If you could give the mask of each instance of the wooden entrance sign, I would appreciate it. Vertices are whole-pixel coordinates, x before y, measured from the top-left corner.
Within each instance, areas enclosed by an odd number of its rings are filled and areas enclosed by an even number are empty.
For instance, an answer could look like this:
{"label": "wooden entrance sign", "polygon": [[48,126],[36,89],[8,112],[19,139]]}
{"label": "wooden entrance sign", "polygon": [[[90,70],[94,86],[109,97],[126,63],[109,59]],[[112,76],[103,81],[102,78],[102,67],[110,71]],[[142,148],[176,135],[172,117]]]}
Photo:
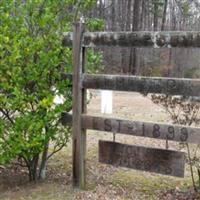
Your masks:
{"label": "wooden entrance sign", "polygon": [[111,164],[111,165],[135,169],[144,171],[153,172],[161,174],[180,177],[184,177],[185,161],[185,153],[177,151],[167,150],[154,148],[150,148],[139,146],[128,145],[115,142],[107,141],[99,141],[99,161],[106,164]]}
{"label": "wooden entrance sign", "polygon": [[[125,47],[148,47],[159,48],[186,47],[186,48],[195,47],[200,48],[200,32],[95,32],[97,33],[84,32],[84,25],[77,22],[74,26],[74,33],[65,33],[63,41],[64,46],[73,45],[73,74],[69,75],[65,75],[61,78],[73,79],[73,116],[66,113],[62,116],[61,123],[72,126],[73,140],[73,186],[83,189],[85,186],[85,162],[86,140],[86,129],[89,129],[130,135],[158,139],[170,140],[178,142],[184,142],[200,144],[200,135],[199,128],[194,128],[182,126],[146,122],[125,120],[115,118],[99,117],[86,115],[86,89],[98,89],[137,92],[145,94],[152,93],[172,95],[193,96],[200,96],[200,79],[188,79],[149,77],[118,75],[105,75],[87,74],[84,69],[85,51],[86,47],[116,46]],[[168,175],[182,177],[184,176],[185,157],[183,152],[122,144],[114,142],[99,141],[99,161],[104,163],[146,171]]]}

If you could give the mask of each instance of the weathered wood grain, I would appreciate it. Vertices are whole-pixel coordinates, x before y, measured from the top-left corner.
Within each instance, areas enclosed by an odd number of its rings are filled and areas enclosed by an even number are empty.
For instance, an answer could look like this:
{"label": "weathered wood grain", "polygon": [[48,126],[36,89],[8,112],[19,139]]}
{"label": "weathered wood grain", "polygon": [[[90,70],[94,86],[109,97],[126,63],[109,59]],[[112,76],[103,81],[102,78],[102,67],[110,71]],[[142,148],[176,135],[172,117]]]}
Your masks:
{"label": "weathered wood grain", "polygon": [[[200,96],[188,96],[184,95],[186,100],[190,101],[191,102],[200,102]],[[70,81],[72,81],[72,74],[68,73],[69,74],[64,74],[60,75],[62,76],[62,79],[66,79]],[[187,82],[188,80],[192,85],[193,80],[194,80],[194,85],[195,83],[195,82],[199,80],[195,79],[197,80],[192,79],[186,79]],[[173,79],[175,78],[170,78],[171,82],[174,82],[172,81],[176,82],[177,80],[179,81],[179,79],[176,79],[178,78]],[[182,81],[184,82],[185,80],[183,77],[182,79],[180,79]],[[186,82],[184,85],[187,84]],[[146,78],[148,77],[143,77]],[[150,78],[151,79],[154,77]],[[144,91],[143,93],[145,93]],[[177,94],[176,96],[178,96]],[[180,94],[179,96],[181,96]],[[168,90],[169,92],[169,89]]]}
{"label": "weathered wood grain", "polygon": [[102,74],[98,75],[88,74],[83,74],[82,81],[82,87],[89,89],[99,89],[110,90],[125,91],[129,91],[140,92],[144,94],[153,93],[161,93],[171,95],[195,96],[200,96],[200,79],[186,79],[174,78],[152,77],[135,76],[121,75],[108,75]]}
{"label": "weathered wood grain", "polygon": [[[155,32],[142,31],[138,32],[85,32],[84,35],[83,42],[83,46],[87,47],[104,46],[108,46],[141,47],[150,47],[159,48],[163,47],[167,48],[176,47],[200,47],[200,32],[188,32],[182,31],[178,32],[174,31],[168,32]],[[66,46],[70,46],[72,43],[73,38],[73,34],[71,33],[64,33],[63,45]]]}
{"label": "weathered wood grain", "polygon": [[184,177],[185,161],[185,155],[183,152],[168,150],[153,148],[148,148],[140,146],[136,146],[107,141],[99,141],[99,162],[113,165],[117,167],[124,167],[139,170],[158,173],[161,174],[180,177]]}
{"label": "weathered wood grain", "polygon": [[[114,118],[97,117],[93,116],[86,115],[82,115],[82,126],[86,129],[96,130],[100,131],[104,131],[114,133],[112,132],[123,134],[135,136],[146,137],[150,138],[166,140],[167,139],[172,141],[192,143],[196,144],[200,144],[200,128],[197,128],[177,125],[157,123],[137,121],[133,121]],[[65,125],[71,125],[72,117],[72,115],[65,113],[62,114],[61,120],[64,126]]]}
{"label": "weathered wood grain", "polygon": [[85,144],[86,146],[85,139],[85,135],[84,131],[83,133],[81,116],[83,112],[84,104],[83,100],[84,98],[84,94],[83,90],[81,86],[81,80],[84,66],[83,61],[84,54],[82,45],[82,38],[84,30],[84,25],[80,23],[76,23],[74,26],[74,30],[73,51],[73,108],[72,106],[73,112],[72,123],[73,145],[73,150],[72,154],[73,160],[72,159],[73,165],[73,186],[75,187],[82,188],[82,190],[85,186]]}

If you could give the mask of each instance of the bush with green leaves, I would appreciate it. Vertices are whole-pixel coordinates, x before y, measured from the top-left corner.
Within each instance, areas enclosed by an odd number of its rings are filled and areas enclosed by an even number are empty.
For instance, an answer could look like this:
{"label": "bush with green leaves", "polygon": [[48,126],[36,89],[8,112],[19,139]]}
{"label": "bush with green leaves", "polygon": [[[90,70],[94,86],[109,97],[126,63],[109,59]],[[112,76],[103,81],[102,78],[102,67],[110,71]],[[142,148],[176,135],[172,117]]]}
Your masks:
{"label": "bush with green leaves", "polygon": [[[63,127],[59,121],[61,111],[70,111],[72,106],[71,85],[68,80],[63,80],[61,74],[70,72],[72,67],[71,53],[71,49],[62,47],[62,38],[63,32],[72,30],[72,24],[73,20],[79,17],[79,13],[85,13],[95,0],[84,0],[80,1],[68,0],[62,0],[56,1],[48,0],[24,1],[2,0],[0,3],[0,164],[3,165],[8,163],[14,159],[16,159],[24,166],[28,168],[30,181],[41,179],[45,178],[45,172],[47,161],[49,158],[64,147],[70,138],[70,128]],[[96,57],[93,53],[90,53],[88,62],[91,68],[100,64],[99,56]],[[63,103],[56,104],[54,100],[56,95],[64,96]],[[73,13],[76,13],[76,18]]]}

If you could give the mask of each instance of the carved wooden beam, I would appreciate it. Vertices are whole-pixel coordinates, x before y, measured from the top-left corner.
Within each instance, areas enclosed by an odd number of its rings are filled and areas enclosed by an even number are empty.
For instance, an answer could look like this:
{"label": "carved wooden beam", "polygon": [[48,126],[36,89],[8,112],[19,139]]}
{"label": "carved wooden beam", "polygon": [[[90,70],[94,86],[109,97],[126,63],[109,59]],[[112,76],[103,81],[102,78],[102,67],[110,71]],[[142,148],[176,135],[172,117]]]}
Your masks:
{"label": "carved wooden beam", "polygon": [[198,79],[186,79],[174,78],[152,77],[133,76],[121,75],[104,75],[106,74],[97,75],[83,74],[82,83],[83,88],[92,89],[99,89],[110,90],[140,92],[145,94],[152,93],[159,93],[171,95],[196,96],[200,96],[200,80]]}
{"label": "carved wooden beam", "polygon": [[[163,47],[167,48],[176,47],[200,47],[200,32],[194,32],[190,31],[188,32],[184,31],[176,32],[178,31],[164,32],[156,32],[141,31],[137,32],[85,32],[83,38],[82,45],[86,47],[109,46],[133,47],[148,47],[159,48]],[[68,33],[64,33],[63,44],[65,46],[72,46],[73,34],[69,32]]]}
{"label": "carved wooden beam", "polygon": [[[82,115],[82,124],[83,128],[88,129],[109,132],[114,133],[112,132],[123,134],[142,137],[146,137],[150,138],[166,140],[166,139],[179,142],[184,142],[191,143],[200,144],[200,128],[191,127],[183,126],[179,125],[167,124],[152,122],[133,121],[115,118],[98,117],[94,116],[86,115]],[[71,126],[72,124],[72,115],[71,115],[67,113],[63,113],[61,119],[61,124]]]}

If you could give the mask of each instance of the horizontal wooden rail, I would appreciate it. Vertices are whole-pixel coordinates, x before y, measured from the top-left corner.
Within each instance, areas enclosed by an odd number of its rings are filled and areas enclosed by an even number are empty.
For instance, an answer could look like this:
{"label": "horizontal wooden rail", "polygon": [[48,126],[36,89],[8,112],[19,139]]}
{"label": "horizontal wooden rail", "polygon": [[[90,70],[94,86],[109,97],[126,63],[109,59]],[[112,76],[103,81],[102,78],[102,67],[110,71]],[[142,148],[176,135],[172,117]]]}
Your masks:
{"label": "horizontal wooden rail", "polygon": [[[192,102],[200,102],[200,96],[197,96],[200,92],[198,91],[200,86],[200,80],[198,79],[189,79],[169,78],[159,78],[144,77],[128,76],[124,76],[120,75],[117,77],[123,77],[123,79],[129,78],[132,79],[134,85],[135,83],[136,82],[140,82],[141,87],[138,88],[138,89],[130,88],[131,86],[124,90],[120,89],[121,87],[117,89],[117,87],[113,90],[131,91],[135,91],[140,92],[139,90],[140,88],[142,93],[154,92],[150,89],[154,86],[149,87],[149,89],[147,85],[151,82],[154,81],[157,86],[157,88],[160,87],[160,91],[165,90],[163,89],[167,87],[169,88],[165,89],[167,92],[167,94],[171,94],[175,95],[185,96],[185,99]],[[109,80],[114,76],[112,75],[87,75],[85,74],[83,78],[83,82],[85,87],[89,87],[88,85],[92,84],[93,83],[88,83],[86,82],[92,78],[91,76],[95,76],[96,77],[103,76],[99,78],[102,79],[102,77],[109,76]],[[170,90],[169,87],[171,86],[175,83],[177,83],[177,81],[178,81],[181,88],[179,93],[174,94],[174,92],[172,92],[176,89]],[[98,86],[90,86],[94,89],[104,89],[104,88],[112,90],[114,88],[111,86],[106,85],[101,88],[100,85],[96,85]],[[72,74],[62,74],[62,79],[68,79],[68,80],[72,81]],[[196,92],[195,92],[193,87],[192,90],[191,89],[195,84],[197,88]],[[159,89],[153,89],[157,91],[156,93],[163,93],[158,90]],[[188,90],[190,94],[185,94]],[[165,83],[166,85],[167,86],[163,87],[162,87]],[[187,83],[191,84],[189,85],[191,86],[187,86]],[[120,82],[117,84],[120,85]],[[153,80],[151,79],[155,79],[155,81]],[[162,86],[160,82],[162,82],[162,84]],[[115,74],[114,77],[116,77]]]}
{"label": "horizontal wooden rail", "polygon": [[[104,46],[111,46],[134,47],[150,47],[159,48],[163,47],[167,48],[176,47],[200,47],[200,32],[188,32],[182,31],[178,32],[174,31],[168,32],[154,32],[143,31],[139,32],[86,32],[84,33],[83,42],[83,46],[87,47]],[[70,33],[64,33],[63,45],[66,46],[71,46],[72,44],[73,37],[73,33],[68,32]]]}
{"label": "horizontal wooden rail", "polygon": [[82,85],[84,88],[93,89],[115,90],[120,91],[129,91],[140,92],[145,94],[152,93],[160,93],[172,95],[195,96],[200,96],[200,79],[190,79],[170,78],[148,77],[137,76],[117,75],[96,75],[84,74],[83,77],[82,81]]}
{"label": "horizontal wooden rail", "polygon": [[[161,139],[166,140],[166,139],[179,142],[184,142],[191,143],[200,144],[200,128],[189,127],[177,125],[174,125],[158,123],[145,122],[125,120],[114,118],[97,117],[93,116],[86,115],[82,115],[82,127],[86,129],[98,130],[99,131],[113,132],[118,133],[129,135],[145,137],[157,139]],[[62,124],[71,126],[72,122],[72,115],[71,115],[67,113],[63,113],[61,119]]]}

